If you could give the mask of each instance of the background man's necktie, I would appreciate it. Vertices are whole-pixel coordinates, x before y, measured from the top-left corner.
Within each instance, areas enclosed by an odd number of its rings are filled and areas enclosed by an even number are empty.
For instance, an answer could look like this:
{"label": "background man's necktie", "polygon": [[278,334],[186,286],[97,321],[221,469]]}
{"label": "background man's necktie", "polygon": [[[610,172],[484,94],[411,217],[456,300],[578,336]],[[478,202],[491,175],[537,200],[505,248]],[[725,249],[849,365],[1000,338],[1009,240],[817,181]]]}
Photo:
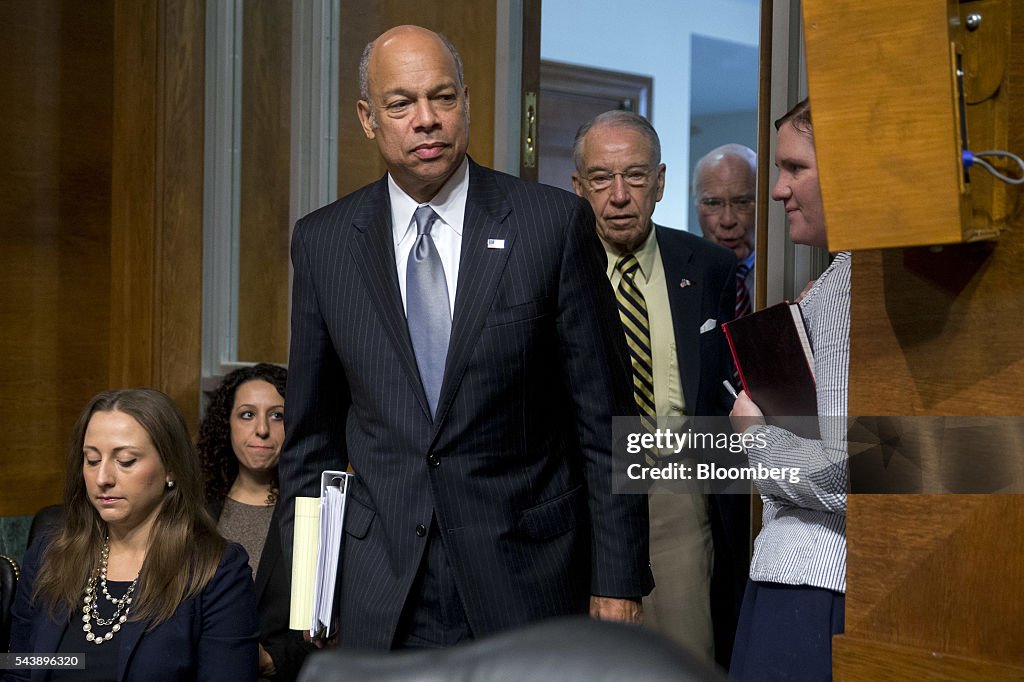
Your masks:
{"label": "background man's necktie", "polygon": [[748,265],[742,263],[738,265],[736,272],[736,293],[735,316],[737,318],[750,313],[752,309],[749,291],[746,285],[746,278],[751,269]]}
{"label": "background man's necktie", "polygon": [[445,368],[446,359],[451,332],[451,320],[448,290],[441,260],[430,234],[433,223],[438,217],[431,207],[427,205],[418,207],[414,215],[418,235],[408,259],[406,290],[408,327],[422,383],[432,416],[435,415]]}
{"label": "background man's necktie", "polygon": [[634,255],[630,254],[620,258],[616,265],[621,277],[616,293],[619,313],[629,350],[633,374],[633,388],[634,396],[642,421],[647,428],[654,430],[657,415],[653,382],[653,365],[651,345],[649,319],[644,296],[637,287],[634,280],[639,268],[639,263]]}

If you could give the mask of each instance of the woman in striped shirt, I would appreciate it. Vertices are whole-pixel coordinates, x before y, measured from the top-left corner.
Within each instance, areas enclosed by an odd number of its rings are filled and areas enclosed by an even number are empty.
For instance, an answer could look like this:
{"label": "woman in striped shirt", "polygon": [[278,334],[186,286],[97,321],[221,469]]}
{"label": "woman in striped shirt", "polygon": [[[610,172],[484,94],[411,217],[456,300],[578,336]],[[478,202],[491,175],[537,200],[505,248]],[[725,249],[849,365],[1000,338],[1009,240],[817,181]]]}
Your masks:
{"label": "woman in striped shirt", "polygon": [[[739,396],[730,415],[736,430],[763,434],[767,447],[747,450],[751,463],[774,467],[799,467],[799,480],[757,480],[763,503],[763,528],[757,538],[734,647],[730,673],[738,679],[829,679],[831,675],[831,637],[843,631],[846,553],[845,535],[847,478],[845,432],[849,351],[850,252],[839,252],[824,273],[805,290],[798,301],[814,352],[820,439],[805,439],[778,427],[766,425],[760,409],[744,392]],[[773,189],[773,198],[785,204],[792,242],[825,248],[828,244],[818,177],[809,103],[806,99],[777,121],[776,163],[780,175]]]}

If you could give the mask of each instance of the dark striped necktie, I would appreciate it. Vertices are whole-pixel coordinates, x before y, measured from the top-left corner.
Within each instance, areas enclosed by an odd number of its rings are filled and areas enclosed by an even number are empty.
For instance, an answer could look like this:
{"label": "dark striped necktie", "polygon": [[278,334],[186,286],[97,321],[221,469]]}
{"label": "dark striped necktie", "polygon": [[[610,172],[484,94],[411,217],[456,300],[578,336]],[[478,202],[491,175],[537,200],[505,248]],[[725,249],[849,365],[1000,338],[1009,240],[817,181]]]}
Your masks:
{"label": "dark striped necktie", "polygon": [[746,278],[750,271],[750,267],[743,263],[738,265],[736,272],[736,290],[735,317],[738,318],[750,313],[752,309],[750,295],[749,291],[746,284]]}
{"label": "dark striped necktie", "polygon": [[634,255],[630,254],[620,258],[615,267],[622,274],[616,293],[619,313],[630,355],[633,377],[633,393],[644,426],[652,431],[655,427],[656,413],[653,377],[653,366],[649,320],[645,298],[634,281],[639,269],[639,263]]}

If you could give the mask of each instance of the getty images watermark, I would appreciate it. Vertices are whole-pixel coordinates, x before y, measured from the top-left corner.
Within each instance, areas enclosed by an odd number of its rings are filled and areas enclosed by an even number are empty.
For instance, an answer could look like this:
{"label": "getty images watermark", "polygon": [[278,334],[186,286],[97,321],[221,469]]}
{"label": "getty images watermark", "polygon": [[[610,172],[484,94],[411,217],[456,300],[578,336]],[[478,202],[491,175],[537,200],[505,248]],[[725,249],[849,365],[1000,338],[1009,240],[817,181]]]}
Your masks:
{"label": "getty images watermark", "polygon": [[614,453],[613,488],[618,493],[644,493],[651,492],[717,494],[751,494],[753,485],[765,482],[785,486],[799,485],[805,480],[806,472],[802,462],[779,464],[756,454],[767,450],[769,442],[765,433],[754,430],[745,433],[734,432],[727,417],[659,417],[655,426],[648,428],[636,417],[616,417],[613,423]]}
{"label": "getty images watermark", "polygon": [[700,461],[696,454],[720,451],[733,456],[768,447],[765,433],[727,433],[719,431],[695,431],[691,426],[677,432],[670,425],[650,431],[627,431],[625,453],[633,456],[646,455],[626,465],[626,476],[633,481],[752,481],[767,479],[792,483],[800,483],[800,466],[780,467],[767,466],[759,462],[744,465],[719,463],[717,457],[711,457],[709,461]]}
{"label": "getty images watermark", "polygon": [[775,417],[767,427],[756,427],[742,433],[734,432],[727,417],[660,417],[652,428],[645,427],[638,417],[616,417],[613,421],[613,489],[616,493],[641,494],[652,492],[712,494],[749,494],[753,492],[785,498],[841,494],[1024,494],[1024,459],[1019,454],[1024,438],[1024,416],[973,417],[955,416],[847,416],[843,417]]}

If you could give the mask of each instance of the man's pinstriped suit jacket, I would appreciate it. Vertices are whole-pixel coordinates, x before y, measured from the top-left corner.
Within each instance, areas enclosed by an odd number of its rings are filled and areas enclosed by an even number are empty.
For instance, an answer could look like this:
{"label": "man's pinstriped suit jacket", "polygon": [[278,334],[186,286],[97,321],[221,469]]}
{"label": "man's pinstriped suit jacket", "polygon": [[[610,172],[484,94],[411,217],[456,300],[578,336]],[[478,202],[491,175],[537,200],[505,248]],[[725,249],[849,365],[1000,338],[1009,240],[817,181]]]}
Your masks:
{"label": "man's pinstriped suit jacket", "polygon": [[[294,279],[285,446],[278,472],[286,515],[281,530],[290,549],[294,496],[317,496],[320,471],[351,466],[356,475],[348,503],[340,588],[342,645],[378,649],[389,648],[426,542],[416,531],[435,517],[470,625],[476,637],[542,618],[586,611],[589,595],[636,598],[650,591],[646,496],[611,494],[611,418],[634,410],[619,322],[588,205],[569,193],[495,172],[471,162],[452,334],[436,418],[432,423],[416,366],[397,281],[386,177],[298,221],[292,240]],[[488,248],[488,239],[504,240],[504,248]]]}

